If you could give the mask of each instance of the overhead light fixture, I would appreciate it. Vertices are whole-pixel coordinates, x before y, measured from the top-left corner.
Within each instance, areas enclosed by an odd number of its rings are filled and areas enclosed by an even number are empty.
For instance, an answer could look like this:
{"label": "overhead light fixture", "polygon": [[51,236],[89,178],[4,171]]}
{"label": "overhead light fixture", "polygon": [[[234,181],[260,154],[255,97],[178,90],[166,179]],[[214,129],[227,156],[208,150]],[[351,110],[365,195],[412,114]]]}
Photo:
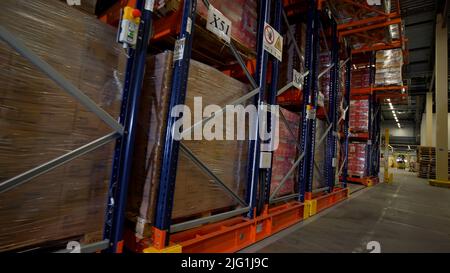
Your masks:
{"label": "overhead light fixture", "polygon": [[392,111],[393,115],[395,115],[395,111],[393,109]]}
{"label": "overhead light fixture", "polygon": [[398,128],[402,128],[401,127],[400,123],[397,123]]}
{"label": "overhead light fixture", "polygon": [[411,148],[409,144],[408,146],[408,150],[411,150]]}
{"label": "overhead light fixture", "polygon": [[389,102],[390,109],[393,110],[394,108],[392,104],[392,103]]}
{"label": "overhead light fixture", "polygon": [[391,99],[389,98],[386,99],[388,100],[386,101],[391,102]]}
{"label": "overhead light fixture", "polygon": [[403,93],[407,90],[403,87],[402,90]]}

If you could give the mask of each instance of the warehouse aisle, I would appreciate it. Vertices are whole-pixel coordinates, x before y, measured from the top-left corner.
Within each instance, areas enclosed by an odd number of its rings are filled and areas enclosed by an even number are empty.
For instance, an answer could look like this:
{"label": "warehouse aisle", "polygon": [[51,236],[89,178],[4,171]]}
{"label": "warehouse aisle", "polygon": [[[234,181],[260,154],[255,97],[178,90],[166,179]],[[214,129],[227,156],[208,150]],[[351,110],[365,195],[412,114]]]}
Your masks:
{"label": "warehouse aisle", "polygon": [[416,174],[405,171],[396,171],[394,173],[394,183],[390,185],[382,183],[374,187],[359,191],[352,195],[350,199],[333,208],[318,215],[274,237],[248,248],[243,252],[368,252],[367,243],[371,241],[380,242],[381,252],[450,252],[450,189],[432,187],[428,185],[426,180],[417,178]]}

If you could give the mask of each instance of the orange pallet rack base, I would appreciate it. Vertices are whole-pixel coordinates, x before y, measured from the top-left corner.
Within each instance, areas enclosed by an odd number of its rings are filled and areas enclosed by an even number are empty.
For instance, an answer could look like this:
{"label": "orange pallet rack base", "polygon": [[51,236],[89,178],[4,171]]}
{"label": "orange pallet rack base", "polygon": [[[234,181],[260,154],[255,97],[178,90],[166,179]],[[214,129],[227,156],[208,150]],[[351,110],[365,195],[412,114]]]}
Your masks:
{"label": "orange pallet rack base", "polygon": [[324,210],[347,198],[349,194],[348,188],[336,188],[333,192],[310,196],[311,199],[304,202],[292,201],[271,207],[266,207],[261,215],[253,219],[249,219],[241,216],[176,233],[170,235],[170,243],[168,247],[164,248],[156,247],[163,245],[162,243],[165,239],[166,234],[162,231],[154,229],[153,246],[142,250],[146,253],[172,253],[176,252],[189,253],[230,253],[238,251],[298,223],[303,220]]}
{"label": "orange pallet rack base", "polygon": [[373,186],[379,183],[379,178],[377,177],[364,177],[360,178],[354,177],[347,177],[347,180],[350,182],[362,184],[368,187]]}

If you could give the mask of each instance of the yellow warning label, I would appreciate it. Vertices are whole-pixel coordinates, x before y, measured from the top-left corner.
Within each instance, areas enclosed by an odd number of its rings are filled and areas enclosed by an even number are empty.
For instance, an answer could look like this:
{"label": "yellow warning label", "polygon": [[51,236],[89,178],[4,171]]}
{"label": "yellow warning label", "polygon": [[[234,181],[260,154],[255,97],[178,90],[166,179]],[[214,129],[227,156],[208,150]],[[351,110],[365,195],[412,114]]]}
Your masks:
{"label": "yellow warning label", "polygon": [[278,37],[277,41],[275,43],[275,48],[280,51],[282,51],[282,42],[281,37]]}

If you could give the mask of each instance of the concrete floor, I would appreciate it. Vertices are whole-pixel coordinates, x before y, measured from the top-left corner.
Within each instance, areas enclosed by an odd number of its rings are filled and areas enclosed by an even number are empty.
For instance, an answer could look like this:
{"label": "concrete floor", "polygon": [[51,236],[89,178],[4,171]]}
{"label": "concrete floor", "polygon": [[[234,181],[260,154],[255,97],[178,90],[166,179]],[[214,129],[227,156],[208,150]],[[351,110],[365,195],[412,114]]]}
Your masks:
{"label": "concrete floor", "polygon": [[428,185],[427,180],[418,178],[416,174],[405,171],[394,170],[394,184],[382,183],[376,186],[357,191],[347,200],[295,226],[283,231],[244,250],[241,252],[284,252],[369,252],[367,243],[373,241],[379,242],[381,252],[450,252],[450,189],[433,187]]}

